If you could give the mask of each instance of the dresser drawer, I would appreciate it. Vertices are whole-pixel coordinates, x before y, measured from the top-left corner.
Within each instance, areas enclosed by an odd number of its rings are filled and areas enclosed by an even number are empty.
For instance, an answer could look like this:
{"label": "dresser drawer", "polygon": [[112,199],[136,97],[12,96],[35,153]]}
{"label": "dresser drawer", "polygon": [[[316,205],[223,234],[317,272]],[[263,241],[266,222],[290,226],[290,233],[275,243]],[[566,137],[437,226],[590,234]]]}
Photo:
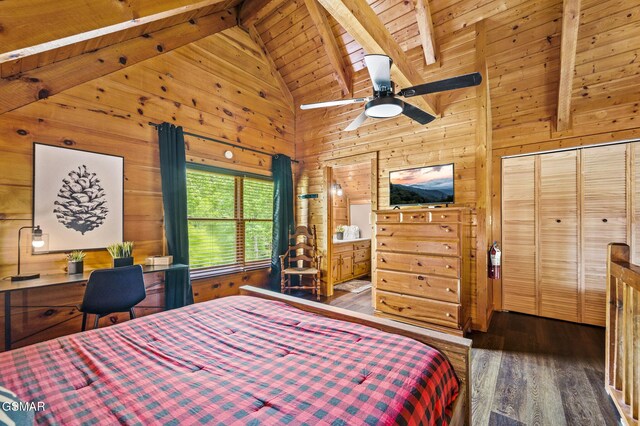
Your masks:
{"label": "dresser drawer", "polygon": [[371,269],[371,265],[370,261],[366,261],[364,262],[360,262],[355,264],[354,267],[354,276],[358,276],[370,273]]}
{"label": "dresser drawer", "polygon": [[376,242],[378,250],[389,250],[412,253],[423,254],[434,254],[452,256],[460,256],[460,247],[458,241],[454,240],[450,241],[440,241],[426,240],[420,237],[396,237],[378,236]]}
{"label": "dresser drawer", "polygon": [[370,248],[371,244],[371,241],[369,240],[365,241],[363,241],[354,243],[354,246],[355,250],[366,249]]}
{"label": "dresser drawer", "polygon": [[406,223],[410,223],[414,222],[423,223],[427,222],[428,214],[425,212],[405,212],[401,213],[401,222]]}
{"label": "dresser drawer", "polygon": [[434,224],[427,223],[421,224],[417,223],[413,224],[393,224],[382,223],[376,225],[376,236],[408,237],[437,238],[456,240],[460,234],[460,225],[456,223],[439,224],[433,223]]}
{"label": "dresser drawer", "polygon": [[460,259],[455,257],[433,256],[396,253],[377,252],[377,269],[401,271],[423,274],[444,276],[454,278],[460,278]]}
{"label": "dresser drawer", "polygon": [[371,258],[371,254],[369,249],[363,249],[355,251],[354,258],[354,262],[370,261]]}
{"label": "dresser drawer", "polygon": [[450,303],[411,296],[398,294],[382,291],[376,291],[375,309],[385,313],[391,314],[413,319],[451,327],[459,328],[460,304]]}
{"label": "dresser drawer", "polygon": [[333,243],[332,252],[333,254],[349,252],[353,251],[354,247],[353,243]]}
{"label": "dresser drawer", "polygon": [[428,222],[436,223],[460,222],[460,212],[440,211],[442,212],[434,211],[429,213]]}
{"label": "dresser drawer", "polygon": [[399,222],[400,220],[400,214],[399,212],[397,212],[392,213],[377,213],[376,216],[376,222]]}
{"label": "dresser drawer", "polygon": [[376,288],[382,290],[398,293],[423,297],[447,302],[460,303],[459,287],[459,280],[455,278],[447,278],[418,274],[378,270],[377,277]]}

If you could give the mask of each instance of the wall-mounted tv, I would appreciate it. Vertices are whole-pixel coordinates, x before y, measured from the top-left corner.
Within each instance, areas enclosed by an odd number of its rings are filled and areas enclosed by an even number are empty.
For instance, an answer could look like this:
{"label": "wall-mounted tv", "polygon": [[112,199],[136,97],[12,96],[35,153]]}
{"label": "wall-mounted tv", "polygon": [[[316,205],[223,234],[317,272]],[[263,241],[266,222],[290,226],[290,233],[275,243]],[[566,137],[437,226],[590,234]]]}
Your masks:
{"label": "wall-mounted tv", "polygon": [[390,206],[403,205],[436,204],[454,204],[454,163],[449,164],[415,168],[390,172]]}

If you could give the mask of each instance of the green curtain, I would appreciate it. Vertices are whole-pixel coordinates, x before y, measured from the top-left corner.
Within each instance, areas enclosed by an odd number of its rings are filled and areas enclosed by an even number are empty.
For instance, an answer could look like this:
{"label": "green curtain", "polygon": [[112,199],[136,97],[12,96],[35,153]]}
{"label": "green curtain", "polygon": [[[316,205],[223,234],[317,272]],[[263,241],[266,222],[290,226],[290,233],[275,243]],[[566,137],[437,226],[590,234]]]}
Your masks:
{"label": "green curtain", "polygon": [[[177,127],[168,123],[163,123],[158,127],[159,139],[160,165],[164,213],[165,233],[167,241],[169,254],[173,256],[174,263],[189,265],[188,225],[187,216],[186,165],[186,160],[184,138],[182,127]],[[188,305],[194,302],[189,270],[170,271],[166,272],[165,291],[165,302],[167,310]]]}
{"label": "green curtain", "polygon": [[294,221],[293,198],[293,182],[291,166],[291,159],[285,155],[279,154],[272,157],[272,173],[274,185],[273,216],[272,249],[271,270],[269,278],[269,287],[275,291],[280,291],[280,277],[281,269],[279,256],[286,253],[289,245],[289,233],[293,233]]}

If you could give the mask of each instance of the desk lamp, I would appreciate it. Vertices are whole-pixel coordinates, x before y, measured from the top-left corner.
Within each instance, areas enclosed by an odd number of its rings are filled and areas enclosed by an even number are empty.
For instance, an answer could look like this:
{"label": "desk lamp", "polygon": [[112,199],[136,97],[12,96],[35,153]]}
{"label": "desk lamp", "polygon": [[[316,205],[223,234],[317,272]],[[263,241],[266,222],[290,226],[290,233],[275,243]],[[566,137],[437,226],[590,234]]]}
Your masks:
{"label": "desk lamp", "polygon": [[20,228],[18,234],[18,266],[17,275],[11,276],[11,281],[21,281],[33,279],[41,277],[39,273],[33,273],[21,274],[20,272],[21,260],[20,262],[21,250],[21,234],[24,229],[32,229],[32,246],[35,248],[39,248],[44,246],[45,242],[43,238],[43,232],[39,225],[34,226],[25,226]]}

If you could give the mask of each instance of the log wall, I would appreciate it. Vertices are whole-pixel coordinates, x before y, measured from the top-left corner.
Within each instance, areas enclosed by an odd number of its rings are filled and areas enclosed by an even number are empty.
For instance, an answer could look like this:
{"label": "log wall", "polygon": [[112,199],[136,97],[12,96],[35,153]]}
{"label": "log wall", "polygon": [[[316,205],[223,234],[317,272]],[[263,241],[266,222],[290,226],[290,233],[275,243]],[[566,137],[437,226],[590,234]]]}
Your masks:
{"label": "log wall", "polygon": [[[0,249],[0,277],[16,273],[18,227],[32,224],[32,158],[33,142],[124,156],[124,239],[135,241],[134,254],[136,263],[143,263],[146,256],[163,253],[163,218],[157,133],[148,123],[165,121],[181,125],[188,131],[269,152],[294,156],[293,131],[293,113],[283,97],[261,51],[242,29],[235,27],[181,48],[4,114],[0,115]],[[270,175],[270,156],[231,148],[235,158],[226,161],[223,154],[229,147],[193,137],[186,137],[188,161]],[[79,330],[79,318],[73,308],[47,309],[14,320],[17,333],[29,343]],[[31,255],[23,236],[22,267],[24,272],[63,273],[67,262],[63,253]],[[194,283],[195,298],[202,300],[236,292],[239,275]],[[70,306],[80,302],[83,288],[38,292],[44,300],[61,300],[60,305]],[[106,250],[89,251],[85,260],[85,269],[110,267],[111,259]],[[157,278],[150,286],[149,303],[154,306],[162,305],[162,282]],[[264,273],[250,273],[244,283],[261,284]]]}

